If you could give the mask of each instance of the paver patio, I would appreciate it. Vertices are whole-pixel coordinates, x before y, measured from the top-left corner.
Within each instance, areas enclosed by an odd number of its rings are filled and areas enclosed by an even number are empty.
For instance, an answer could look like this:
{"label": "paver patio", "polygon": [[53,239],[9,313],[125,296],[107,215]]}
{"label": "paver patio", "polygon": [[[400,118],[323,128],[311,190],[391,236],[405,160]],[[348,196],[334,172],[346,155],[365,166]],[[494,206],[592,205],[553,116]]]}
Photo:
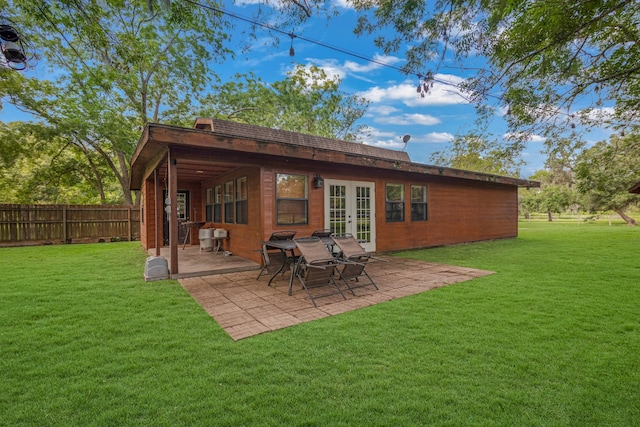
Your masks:
{"label": "paver patio", "polygon": [[251,336],[350,311],[444,286],[492,274],[494,272],[394,257],[381,256],[378,261],[370,262],[367,266],[368,272],[379,288],[378,290],[371,286],[355,289],[355,296],[342,284],[347,300],[342,299],[339,295],[315,300],[319,306],[315,308],[298,280],[294,281],[293,296],[287,295],[290,271],[275,279],[271,286],[267,286],[268,276],[263,276],[257,281],[257,270],[179,279],[181,284],[230,336],[234,341]]}

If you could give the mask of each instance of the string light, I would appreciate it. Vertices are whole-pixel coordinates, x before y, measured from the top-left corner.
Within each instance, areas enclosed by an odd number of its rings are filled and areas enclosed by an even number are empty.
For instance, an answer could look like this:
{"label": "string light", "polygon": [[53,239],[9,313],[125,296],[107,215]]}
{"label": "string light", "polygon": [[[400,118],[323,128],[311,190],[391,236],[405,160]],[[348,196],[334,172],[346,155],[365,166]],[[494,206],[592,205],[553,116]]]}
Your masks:
{"label": "string light", "polygon": [[[0,49],[5,60],[4,62],[8,68],[19,71],[25,70],[28,65],[28,59],[26,53],[25,43],[19,32],[12,25],[6,24],[0,24]],[[5,21],[9,21],[7,18],[1,17]]]}
{"label": "string light", "polygon": [[292,33],[289,34],[289,35],[291,38],[291,43],[289,51],[289,55],[292,57],[295,56],[295,51],[293,47],[293,40],[296,36]]}

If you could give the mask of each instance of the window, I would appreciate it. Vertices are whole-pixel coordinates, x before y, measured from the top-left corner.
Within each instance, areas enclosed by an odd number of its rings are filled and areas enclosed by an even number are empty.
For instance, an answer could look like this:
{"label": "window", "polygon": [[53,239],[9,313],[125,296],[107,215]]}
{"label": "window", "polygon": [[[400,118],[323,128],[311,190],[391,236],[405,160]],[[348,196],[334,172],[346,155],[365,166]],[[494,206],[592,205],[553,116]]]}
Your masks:
{"label": "window", "polygon": [[428,216],[427,213],[427,187],[422,185],[411,185],[411,221],[426,221]]}
{"label": "window", "polygon": [[304,175],[280,174],[276,174],[276,213],[278,225],[285,225],[308,224],[308,177]]}
{"label": "window", "polygon": [[236,208],[236,224],[248,224],[248,198],[247,177],[243,177],[236,180],[236,196],[235,200]]}
{"label": "window", "polygon": [[213,188],[207,188],[205,191],[206,195],[205,204],[205,221],[210,223],[213,219],[212,213],[213,199]]}
{"label": "window", "polygon": [[214,187],[213,210],[213,221],[218,223],[222,222],[222,185],[218,185]]}
{"label": "window", "polygon": [[234,206],[233,181],[227,181],[224,185],[224,223],[234,223]]}
{"label": "window", "polygon": [[386,186],[386,222],[400,222],[404,221],[404,207],[405,205],[404,184],[392,184],[388,183]]}

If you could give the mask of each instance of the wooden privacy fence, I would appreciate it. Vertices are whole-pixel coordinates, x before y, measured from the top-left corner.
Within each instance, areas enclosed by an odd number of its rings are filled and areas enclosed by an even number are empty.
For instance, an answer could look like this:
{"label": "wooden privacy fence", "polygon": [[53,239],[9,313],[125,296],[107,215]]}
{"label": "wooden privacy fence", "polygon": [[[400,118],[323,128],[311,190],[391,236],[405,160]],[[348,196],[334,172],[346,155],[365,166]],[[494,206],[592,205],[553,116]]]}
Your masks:
{"label": "wooden privacy fence", "polygon": [[30,205],[0,204],[0,246],[11,246],[41,244],[80,243],[127,240],[136,240],[140,238],[140,212],[138,206],[118,205]]}

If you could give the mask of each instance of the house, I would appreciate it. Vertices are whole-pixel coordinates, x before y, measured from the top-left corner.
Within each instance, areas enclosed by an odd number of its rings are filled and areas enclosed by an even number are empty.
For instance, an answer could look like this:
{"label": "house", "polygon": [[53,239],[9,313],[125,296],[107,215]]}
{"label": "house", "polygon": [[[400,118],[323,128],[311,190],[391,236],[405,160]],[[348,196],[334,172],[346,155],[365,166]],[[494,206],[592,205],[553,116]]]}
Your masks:
{"label": "house", "polygon": [[[130,190],[141,190],[141,244],[147,249],[171,246],[170,272],[178,273],[178,246],[182,245],[186,228],[178,226],[180,222],[208,223],[227,230],[229,239],[223,243],[234,254],[259,262],[258,244],[277,230],[296,230],[299,236],[309,235],[316,229],[330,229],[337,233],[351,233],[359,239],[368,251],[383,252],[476,241],[517,237],[518,231],[518,187],[538,187],[537,182],[411,162],[407,153],[355,143],[215,119],[198,119],[192,129],[151,123],[145,127],[131,162]],[[192,232],[187,243],[198,244],[198,234]]]}

